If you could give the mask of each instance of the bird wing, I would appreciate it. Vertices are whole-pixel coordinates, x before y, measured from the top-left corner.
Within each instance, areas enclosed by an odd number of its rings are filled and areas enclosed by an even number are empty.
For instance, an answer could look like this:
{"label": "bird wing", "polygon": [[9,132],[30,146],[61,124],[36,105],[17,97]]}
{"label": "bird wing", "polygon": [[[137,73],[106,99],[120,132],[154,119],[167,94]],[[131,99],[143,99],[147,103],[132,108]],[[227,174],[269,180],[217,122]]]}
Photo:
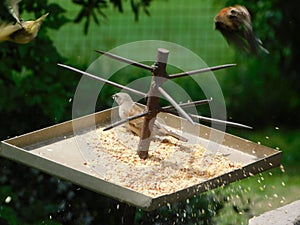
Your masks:
{"label": "bird wing", "polygon": [[19,15],[19,7],[18,5],[20,1],[21,3],[21,0],[6,0],[5,3],[10,13],[16,20],[20,25],[21,23]]}
{"label": "bird wing", "polygon": [[3,23],[1,24],[0,25],[0,42],[2,42],[11,40],[11,35],[17,31],[22,29],[21,25],[19,24],[7,23]]}
{"label": "bird wing", "polygon": [[128,111],[128,117],[131,117],[143,112],[144,110],[136,104],[135,103],[133,104],[132,105]]}
{"label": "bird wing", "polygon": [[[144,117],[142,117],[129,121],[127,126],[128,126],[131,131],[140,136],[141,134],[141,129],[143,125],[144,121]],[[128,117],[131,117],[143,112],[144,110],[142,108],[135,104],[134,103],[128,112]]]}

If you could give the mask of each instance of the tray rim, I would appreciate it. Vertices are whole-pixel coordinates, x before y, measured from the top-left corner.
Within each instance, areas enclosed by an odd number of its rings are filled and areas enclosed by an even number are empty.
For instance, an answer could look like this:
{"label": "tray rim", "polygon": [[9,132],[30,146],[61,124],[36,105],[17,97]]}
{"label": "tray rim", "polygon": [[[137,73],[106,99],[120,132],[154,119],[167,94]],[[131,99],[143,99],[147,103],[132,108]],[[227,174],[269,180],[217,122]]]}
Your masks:
{"label": "tray rim", "polygon": [[[239,142],[243,142],[248,146],[266,150],[269,154],[264,156],[252,163],[245,164],[239,169],[233,170],[220,176],[206,180],[200,183],[172,193],[160,195],[155,197],[149,196],[131,189],[109,182],[80,170],[61,164],[52,160],[41,157],[23,148],[32,144],[39,142],[47,141],[63,136],[74,136],[73,125],[75,121],[79,129],[84,129],[98,123],[97,121],[106,119],[109,120],[112,110],[117,110],[118,106],[113,108],[94,113],[61,123],[1,141],[0,150],[0,156],[22,163],[28,166],[36,168],[48,174],[56,176],[93,191],[100,194],[111,197],[118,200],[135,206],[147,211],[153,210],[165,204],[181,200],[214,188],[245,178],[251,173],[253,175],[280,165],[282,156],[282,152],[263,145],[258,144],[253,142],[225,132],[223,145],[230,147],[230,141]],[[222,132],[201,124],[197,124],[202,130],[202,134],[212,130],[216,132]],[[171,114],[171,122],[175,119],[182,119]],[[110,192],[105,192],[104,188],[109,188]],[[100,190],[98,185],[104,185]],[[236,150],[246,153],[244,151],[237,149]],[[183,124],[188,122],[183,120]],[[85,182],[80,182],[80,180],[85,180]],[[45,134],[48,134],[47,139]]]}

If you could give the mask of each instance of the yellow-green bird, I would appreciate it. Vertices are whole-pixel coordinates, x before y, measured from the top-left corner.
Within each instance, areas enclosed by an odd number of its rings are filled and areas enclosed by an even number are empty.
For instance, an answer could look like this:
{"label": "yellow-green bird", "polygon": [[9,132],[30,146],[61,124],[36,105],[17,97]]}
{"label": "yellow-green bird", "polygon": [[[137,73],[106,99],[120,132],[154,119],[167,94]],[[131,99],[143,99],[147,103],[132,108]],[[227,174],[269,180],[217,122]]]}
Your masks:
{"label": "yellow-green bird", "polygon": [[41,24],[46,17],[47,17],[49,13],[47,13],[36,20],[30,21],[24,21],[20,19],[19,14],[18,4],[21,0],[6,0],[6,4],[9,11],[14,18],[15,18],[16,22],[5,22],[1,24],[0,25],[0,42],[9,41],[20,44],[25,44],[31,42],[37,35],[40,28]]}

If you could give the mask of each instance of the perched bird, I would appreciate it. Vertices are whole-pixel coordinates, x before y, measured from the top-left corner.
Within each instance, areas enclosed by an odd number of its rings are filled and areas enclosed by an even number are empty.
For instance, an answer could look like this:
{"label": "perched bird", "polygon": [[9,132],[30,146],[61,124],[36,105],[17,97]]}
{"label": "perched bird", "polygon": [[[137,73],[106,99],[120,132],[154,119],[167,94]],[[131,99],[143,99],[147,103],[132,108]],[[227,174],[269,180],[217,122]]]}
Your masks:
{"label": "perched bird", "polygon": [[[144,112],[144,109],[143,109],[134,102],[130,96],[126,93],[119,92],[119,93],[114,94],[112,97],[116,102],[119,106],[119,115],[121,119],[126,119],[126,118],[134,116]],[[187,141],[187,139],[177,134],[173,131],[167,128],[156,120],[154,123],[153,130],[153,134],[163,136],[168,135],[182,141]],[[141,130],[143,125],[144,119],[145,118],[141,117],[136,119],[132,120],[127,123],[127,126],[131,131],[139,136],[141,136]]]}
{"label": "perched bird", "polygon": [[20,19],[19,14],[19,10],[18,3],[22,0],[6,0],[5,3],[9,11],[14,18],[15,18],[16,22],[4,22],[0,24],[0,42],[9,41],[20,44],[25,44],[31,42],[37,35],[40,28],[41,24],[46,17],[47,17],[49,13],[47,13],[36,20],[32,21],[24,21]]}
{"label": "perched bird", "polygon": [[232,6],[221,9],[219,13],[215,16],[214,21],[216,30],[219,30],[227,41],[229,45],[234,45],[239,49],[243,51],[257,55],[259,51],[259,49],[265,53],[269,54],[268,50],[263,47],[261,40],[255,37],[252,26],[251,17],[249,11],[244,6],[236,5],[237,6]]}

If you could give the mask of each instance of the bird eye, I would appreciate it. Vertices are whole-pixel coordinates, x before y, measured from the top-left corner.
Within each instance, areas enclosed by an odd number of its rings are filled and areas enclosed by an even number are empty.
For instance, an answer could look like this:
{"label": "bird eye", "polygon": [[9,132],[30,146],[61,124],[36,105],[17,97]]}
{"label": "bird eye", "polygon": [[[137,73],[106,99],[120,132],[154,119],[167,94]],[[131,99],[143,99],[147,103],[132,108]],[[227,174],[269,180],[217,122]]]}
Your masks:
{"label": "bird eye", "polygon": [[237,11],[233,9],[230,11],[230,13],[235,15],[238,14],[238,11]]}

